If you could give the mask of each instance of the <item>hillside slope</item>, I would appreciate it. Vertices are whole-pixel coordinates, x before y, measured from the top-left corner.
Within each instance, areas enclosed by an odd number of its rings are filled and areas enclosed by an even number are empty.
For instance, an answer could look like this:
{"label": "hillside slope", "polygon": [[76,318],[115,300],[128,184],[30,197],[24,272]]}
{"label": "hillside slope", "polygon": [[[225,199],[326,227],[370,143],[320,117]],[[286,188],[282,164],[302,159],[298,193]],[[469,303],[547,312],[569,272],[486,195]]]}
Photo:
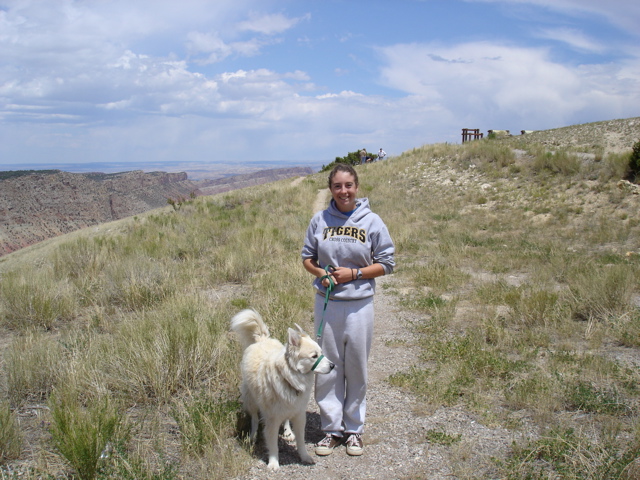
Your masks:
{"label": "hillside slope", "polygon": [[560,146],[564,148],[572,148],[578,151],[591,152],[598,151],[602,153],[618,153],[629,150],[633,147],[634,143],[640,141],[640,117],[610,120],[570,126],[541,131],[536,131],[523,135],[508,137],[508,141],[516,141],[523,144],[533,144],[537,143],[549,147]]}
{"label": "hillside slope", "polygon": [[215,180],[190,181],[185,173],[150,172],[134,171],[112,174],[96,173],[78,174],[54,170],[44,171],[5,172],[0,177],[0,256],[62,234],[132,216],[167,205],[167,200],[218,193],[313,173],[310,168],[282,168],[262,171]]}

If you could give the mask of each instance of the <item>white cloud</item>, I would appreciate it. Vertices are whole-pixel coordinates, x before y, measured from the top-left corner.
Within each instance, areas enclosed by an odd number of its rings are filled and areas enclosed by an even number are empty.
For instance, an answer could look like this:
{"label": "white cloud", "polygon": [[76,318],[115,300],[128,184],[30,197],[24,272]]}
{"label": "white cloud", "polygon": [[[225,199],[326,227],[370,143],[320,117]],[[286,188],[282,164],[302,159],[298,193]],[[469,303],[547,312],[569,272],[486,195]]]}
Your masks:
{"label": "white cloud", "polygon": [[260,14],[256,12],[251,12],[249,15],[249,19],[238,23],[237,28],[241,31],[250,31],[267,35],[273,35],[278,34],[290,29],[298,23],[304,20],[309,20],[311,17],[309,13],[304,16],[299,18],[289,18],[282,14]]}
{"label": "white cloud", "polygon": [[[197,32],[190,32],[187,37],[187,47],[193,56],[193,60],[198,64],[202,65],[206,65],[222,61],[232,55],[238,55],[246,57],[254,56],[259,54],[262,47],[271,43],[254,39],[250,39],[246,41],[226,43],[222,40],[216,32],[207,33]],[[200,58],[198,55],[203,53],[209,55],[205,58]]]}
{"label": "white cloud", "polygon": [[316,96],[317,99],[339,98],[363,97],[363,95],[352,91],[343,91],[337,94],[333,93],[331,93]]}
{"label": "white cloud", "polygon": [[[259,14],[255,12],[249,12],[249,19],[237,23],[234,32],[229,35],[235,36],[244,32],[248,32],[267,36],[270,38],[252,38],[228,42],[223,41],[218,31],[210,31],[205,33],[198,31],[193,31],[188,34],[187,47],[197,64],[204,65],[219,62],[233,55],[248,57],[259,55],[265,46],[273,45],[281,40],[270,37],[284,32],[292,28],[301,21],[310,19],[309,15],[298,18],[289,18],[282,14]],[[207,58],[199,58],[198,54],[207,54]]]}
{"label": "white cloud", "polygon": [[640,103],[640,78],[637,74],[638,57],[626,68],[617,65],[572,67],[553,62],[545,49],[519,47],[487,42],[479,42],[447,46],[428,44],[397,45],[380,50],[387,62],[380,72],[383,82],[390,87],[424,99],[450,113],[453,118],[471,118],[477,122],[490,122],[494,125],[486,128],[510,128],[502,125],[507,122],[535,128],[558,126],[577,117],[585,111],[615,113],[618,118],[637,115],[637,107]]}
{"label": "white cloud", "polygon": [[602,53],[606,51],[607,47],[600,42],[597,41],[590,38],[582,32],[575,29],[567,28],[546,28],[540,30],[537,34],[539,37],[562,42],[577,50],[596,53]]}
{"label": "white cloud", "polygon": [[637,36],[640,34],[638,27],[640,24],[640,2],[632,0],[610,0],[606,1],[598,0],[464,0],[471,2],[499,3],[510,4],[527,4],[537,6],[541,6],[553,11],[560,11],[579,16],[583,16],[589,14],[600,16],[606,18],[613,24],[625,29],[630,34]]}

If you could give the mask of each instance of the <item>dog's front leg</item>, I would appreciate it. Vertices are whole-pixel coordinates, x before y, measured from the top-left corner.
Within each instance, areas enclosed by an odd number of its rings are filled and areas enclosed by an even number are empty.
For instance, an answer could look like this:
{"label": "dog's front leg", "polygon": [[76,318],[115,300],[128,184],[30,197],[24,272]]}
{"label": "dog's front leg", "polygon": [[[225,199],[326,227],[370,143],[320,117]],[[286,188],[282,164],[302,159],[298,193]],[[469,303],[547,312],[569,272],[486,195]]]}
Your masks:
{"label": "dog's front leg", "polygon": [[269,459],[268,464],[268,468],[271,470],[279,470],[278,447],[278,434],[280,423],[269,421],[265,423],[264,436]]}
{"label": "dog's front leg", "polygon": [[305,439],[306,413],[307,412],[303,411],[297,414],[292,420],[293,424],[293,429],[297,446],[297,450],[302,462],[306,464],[314,464],[315,462],[308,453],[306,449]]}

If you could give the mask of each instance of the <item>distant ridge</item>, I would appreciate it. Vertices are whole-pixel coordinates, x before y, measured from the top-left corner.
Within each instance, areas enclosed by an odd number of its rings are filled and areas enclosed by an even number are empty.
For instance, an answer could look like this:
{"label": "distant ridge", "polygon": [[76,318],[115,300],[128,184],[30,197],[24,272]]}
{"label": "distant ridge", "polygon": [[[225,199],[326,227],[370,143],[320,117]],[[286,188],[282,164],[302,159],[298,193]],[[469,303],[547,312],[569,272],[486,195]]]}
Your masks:
{"label": "distant ridge", "polygon": [[236,189],[258,185],[296,176],[306,176],[315,173],[310,167],[295,167],[293,168],[287,168],[263,170],[248,174],[243,174],[221,179],[213,180],[206,180],[198,182],[200,192],[204,195],[212,195]]}
{"label": "distant ridge", "polygon": [[149,172],[135,171],[116,173],[70,173],[57,170],[39,170],[0,172],[0,256],[4,255],[53,237],[88,227],[136,215],[154,209],[166,206],[169,198],[187,198],[191,196],[208,195],[314,173],[311,168],[294,167],[267,170],[215,180],[189,180],[186,173]]}

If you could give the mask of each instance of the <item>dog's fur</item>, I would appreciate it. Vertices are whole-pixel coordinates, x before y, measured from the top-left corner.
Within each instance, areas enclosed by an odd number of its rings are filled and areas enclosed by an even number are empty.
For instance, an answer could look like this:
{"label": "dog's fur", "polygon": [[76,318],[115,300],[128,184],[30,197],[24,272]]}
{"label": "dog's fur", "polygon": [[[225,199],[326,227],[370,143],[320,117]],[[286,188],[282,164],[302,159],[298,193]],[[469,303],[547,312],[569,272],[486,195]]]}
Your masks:
{"label": "dog's fur", "polygon": [[231,321],[231,330],[237,333],[240,342],[244,350],[241,366],[242,375],[241,394],[244,407],[251,416],[251,439],[255,440],[259,424],[260,415],[264,424],[264,436],[269,458],[268,468],[274,470],[279,469],[278,452],[278,432],[281,424],[285,423],[285,435],[293,440],[289,423],[291,419],[298,452],[303,463],[312,464],[313,460],[307,452],[304,441],[306,418],[306,410],[311,394],[314,374],[329,373],[334,366],[328,359],[323,358],[313,371],[312,368],[322,353],[321,348],[296,323],[296,329],[288,328],[288,341],[286,345],[270,337],[268,329],[260,315],[252,309],[246,309],[235,315]]}

